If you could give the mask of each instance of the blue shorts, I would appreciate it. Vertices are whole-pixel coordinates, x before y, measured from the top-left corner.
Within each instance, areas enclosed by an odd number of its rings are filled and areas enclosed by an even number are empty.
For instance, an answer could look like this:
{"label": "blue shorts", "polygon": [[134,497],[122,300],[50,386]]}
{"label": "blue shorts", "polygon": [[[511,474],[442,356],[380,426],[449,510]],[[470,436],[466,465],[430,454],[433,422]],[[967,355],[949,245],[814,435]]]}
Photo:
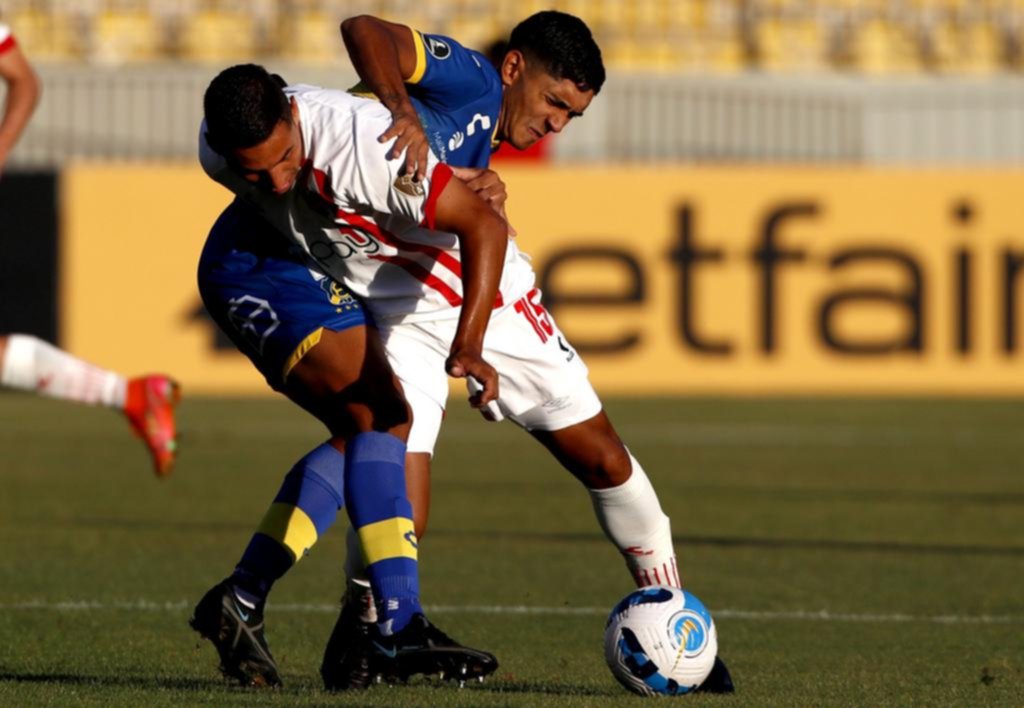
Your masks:
{"label": "blue shorts", "polygon": [[211,231],[201,255],[198,271],[199,291],[206,309],[218,325],[262,373],[271,387],[279,391],[291,370],[318,341],[323,329],[338,331],[368,324],[368,316],[359,300],[330,278],[310,271],[304,256],[252,208],[236,199],[220,216]]}

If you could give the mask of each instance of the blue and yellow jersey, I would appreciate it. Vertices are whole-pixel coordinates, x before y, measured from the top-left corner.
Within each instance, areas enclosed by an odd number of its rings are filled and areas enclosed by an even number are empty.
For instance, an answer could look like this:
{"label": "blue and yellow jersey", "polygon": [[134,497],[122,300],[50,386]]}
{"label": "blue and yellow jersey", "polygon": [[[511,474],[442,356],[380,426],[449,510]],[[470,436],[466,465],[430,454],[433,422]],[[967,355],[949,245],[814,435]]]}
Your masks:
{"label": "blue and yellow jersey", "polygon": [[432,149],[442,162],[462,167],[487,167],[490,161],[502,98],[502,86],[498,72],[481,53],[465,48],[453,39],[439,35],[425,34],[413,30],[417,59],[415,72],[407,81],[408,90]]}

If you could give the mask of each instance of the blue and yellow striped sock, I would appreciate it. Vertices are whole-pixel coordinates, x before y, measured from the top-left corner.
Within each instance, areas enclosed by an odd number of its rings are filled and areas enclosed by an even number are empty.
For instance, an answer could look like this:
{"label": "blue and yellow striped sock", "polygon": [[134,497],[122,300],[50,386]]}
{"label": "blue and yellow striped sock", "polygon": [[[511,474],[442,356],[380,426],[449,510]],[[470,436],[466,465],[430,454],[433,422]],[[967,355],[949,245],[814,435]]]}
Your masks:
{"label": "blue and yellow striped sock", "polygon": [[419,600],[417,550],[411,505],[407,499],[404,466],[406,448],[404,443],[393,435],[375,432],[357,434],[347,447],[347,463],[344,488],[350,519],[360,539],[368,577],[378,605],[378,624],[384,634],[398,632],[406,626],[414,613],[422,612]]}
{"label": "blue and yellow striped sock", "polygon": [[278,493],[245,551],[232,576],[232,581],[244,599],[252,603],[264,602],[274,582],[281,577],[308,552],[318,539],[335,521],[339,510],[344,506],[344,485],[345,455],[326,443],[316,448],[299,461],[287,475]]}

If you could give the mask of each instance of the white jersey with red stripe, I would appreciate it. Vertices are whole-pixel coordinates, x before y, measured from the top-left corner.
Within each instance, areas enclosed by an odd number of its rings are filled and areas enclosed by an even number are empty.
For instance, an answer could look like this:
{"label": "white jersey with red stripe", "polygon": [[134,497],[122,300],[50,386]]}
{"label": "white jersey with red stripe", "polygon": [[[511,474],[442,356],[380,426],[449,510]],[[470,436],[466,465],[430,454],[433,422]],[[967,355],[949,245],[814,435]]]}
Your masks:
{"label": "white jersey with red stripe", "polygon": [[8,25],[0,23],[0,54],[1,54],[14,47],[16,44],[14,37]]}
{"label": "white jersey with red stripe", "polygon": [[[210,148],[205,139],[205,123],[200,135],[200,159],[206,173],[242,198],[254,203],[271,223],[293,240],[319,267],[365,301],[375,318],[388,323],[457,317],[462,303],[462,273],[458,239],[454,234],[433,230],[436,201],[453,173],[431,153],[426,179],[420,184],[410,182],[401,174],[403,161],[384,158],[391,145],[377,140],[391,125],[391,114],[380,103],[343,92],[296,84],[284,90],[297,104],[306,164],[295,187],[283,196],[259,189],[230,169],[225,159]],[[510,240],[495,308],[514,302],[532,288],[535,277],[529,261]]]}

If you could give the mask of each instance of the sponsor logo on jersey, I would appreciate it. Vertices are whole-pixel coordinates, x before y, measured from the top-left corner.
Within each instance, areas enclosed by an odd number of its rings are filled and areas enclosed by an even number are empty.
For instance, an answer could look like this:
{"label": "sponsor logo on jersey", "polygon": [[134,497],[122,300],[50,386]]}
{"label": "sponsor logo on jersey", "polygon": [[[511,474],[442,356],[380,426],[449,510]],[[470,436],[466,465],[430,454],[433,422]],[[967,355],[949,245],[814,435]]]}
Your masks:
{"label": "sponsor logo on jersey", "polygon": [[414,548],[418,548],[418,543],[414,531],[410,530],[405,533],[403,537],[406,541],[410,543]]}
{"label": "sponsor logo on jersey", "polygon": [[439,60],[447,59],[451,54],[451,49],[447,43],[440,39],[428,36],[425,39],[426,48],[432,56]]}
{"label": "sponsor logo on jersey", "polygon": [[546,411],[555,412],[569,408],[572,404],[571,397],[566,396],[551,399],[543,403],[542,406]]}
{"label": "sponsor logo on jersey", "polygon": [[396,189],[410,196],[417,197],[422,197],[424,193],[423,185],[419,182],[414,180],[412,175],[404,174],[395,179],[394,185]]}
{"label": "sponsor logo on jersey", "polygon": [[280,325],[279,318],[267,300],[249,295],[245,295],[229,300],[228,319],[241,336],[262,356],[265,341]]}
{"label": "sponsor logo on jersey", "polygon": [[464,134],[460,131],[453,134],[448,143],[448,147],[450,151],[454,151],[463,145],[465,138]]}

